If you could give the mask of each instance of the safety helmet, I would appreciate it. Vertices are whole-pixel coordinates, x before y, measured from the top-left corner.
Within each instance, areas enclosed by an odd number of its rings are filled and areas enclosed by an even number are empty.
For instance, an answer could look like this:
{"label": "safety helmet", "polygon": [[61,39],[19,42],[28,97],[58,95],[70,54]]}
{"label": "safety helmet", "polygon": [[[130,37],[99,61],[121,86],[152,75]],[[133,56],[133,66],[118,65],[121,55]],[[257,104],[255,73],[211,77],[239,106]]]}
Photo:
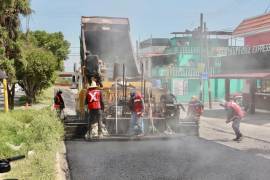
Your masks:
{"label": "safety helmet", "polygon": [[198,97],[196,96],[192,96],[191,99],[194,100],[198,100]]}
{"label": "safety helmet", "polygon": [[130,97],[135,97],[136,93],[136,91],[137,90],[133,89],[130,91]]}
{"label": "safety helmet", "polygon": [[87,87],[89,88],[96,88],[97,86],[95,81],[92,81],[90,86]]}

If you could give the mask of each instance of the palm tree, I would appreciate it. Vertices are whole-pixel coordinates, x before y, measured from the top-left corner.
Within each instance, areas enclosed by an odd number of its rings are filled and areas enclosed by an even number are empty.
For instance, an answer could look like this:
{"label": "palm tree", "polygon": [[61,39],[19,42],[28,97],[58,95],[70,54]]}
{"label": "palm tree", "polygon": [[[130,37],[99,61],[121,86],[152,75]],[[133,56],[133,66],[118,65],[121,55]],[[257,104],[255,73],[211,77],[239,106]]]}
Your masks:
{"label": "palm tree", "polygon": [[[16,64],[17,66],[21,57],[21,53],[20,48],[18,44],[18,37],[20,30],[20,16],[29,16],[32,12],[31,8],[30,7],[30,0],[3,0],[5,1],[0,1],[0,26],[3,30],[1,31],[6,31],[7,35],[7,37],[6,38],[0,35],[0,40],[2,37],[2,42],[1,47],[2,45],[5,51],[5,56],[8,60],[13,61],[14,61],[14,67],[16,70]],[[14,107],[15,84],[15,82],[10,81],[8,86],[9,102],[10,108],[13,109]]]}

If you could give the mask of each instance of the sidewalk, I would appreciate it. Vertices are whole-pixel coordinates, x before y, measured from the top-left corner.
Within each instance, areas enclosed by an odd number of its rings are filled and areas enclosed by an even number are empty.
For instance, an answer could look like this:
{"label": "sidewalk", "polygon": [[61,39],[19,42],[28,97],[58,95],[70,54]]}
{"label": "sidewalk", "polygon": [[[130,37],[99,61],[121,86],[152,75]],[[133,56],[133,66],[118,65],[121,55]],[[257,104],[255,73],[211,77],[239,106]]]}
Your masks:
{"label": "sidewalk", "polygon": [[269,127],[270,119],[270,112],[259,112],[253,115],[248,115],[243,119],[241,124],[240,129],[244,136],[243,140],[239,143],[232,140],[235,136],[231,126],[231,123],[227,124],[225,123],[226,115],[224,109],[217,109],[213,110],[206,110],[203,117],[201,118],[200,125],[200,137],[232,148],[238,150],[254,154],[265,158],[270,159],[270,125]]}
{"label": "sidewalk", "polygon": [[[256,114],[252,115],[247,114],[247,115],[242,121],[240,127],[240,129],[243,135],[247,137],[264,141],[270,143],[270,113],[262,112],[257,112]],[[234,133],[231,127],[231,123],[227,124],[225,123],[226,117],[225,111],[221,109],[216,109],[214,110],[206,110],[203,117],[202,116],[201,123],[202,125],[208,127],[213,128],[220,131],[224,131],[228,133]]]}

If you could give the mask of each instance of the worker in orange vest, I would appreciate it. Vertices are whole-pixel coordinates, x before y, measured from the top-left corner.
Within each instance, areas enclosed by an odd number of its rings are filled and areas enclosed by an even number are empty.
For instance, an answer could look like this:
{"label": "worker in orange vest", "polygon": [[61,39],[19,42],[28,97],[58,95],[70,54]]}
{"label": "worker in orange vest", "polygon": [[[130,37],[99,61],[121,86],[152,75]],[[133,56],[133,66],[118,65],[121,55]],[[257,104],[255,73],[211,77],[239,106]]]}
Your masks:
{"label": "worker in orange vest", "polygon": [[188,105],[188,109],[187,114],[189,118],[198,122],[199,122],[200,118],[200,117],[202,114],[204,110],[204,105],[200,102],[196,96],[192,96],[191,100]]}
{"label": "worker in orange vest", "polygon": [[61,116],[62,112],[63,114],[63,109],[65,108],[65,104],[63,99],[62,96],[62,90],[58,90],[54,98],[54,108],[57,112],[60,118]]}
{"label": "worker in orange vest", "polygon": [[196,125],[197,127],[196,136],[199,136],[200,134],[200,129],[199,131],[200,125],[200,118],[204,110],[204,105],[199,101],[198,97],[194,96],[192,96],[191,100],[188,105],[187,118],[189,120],[193,121]]}

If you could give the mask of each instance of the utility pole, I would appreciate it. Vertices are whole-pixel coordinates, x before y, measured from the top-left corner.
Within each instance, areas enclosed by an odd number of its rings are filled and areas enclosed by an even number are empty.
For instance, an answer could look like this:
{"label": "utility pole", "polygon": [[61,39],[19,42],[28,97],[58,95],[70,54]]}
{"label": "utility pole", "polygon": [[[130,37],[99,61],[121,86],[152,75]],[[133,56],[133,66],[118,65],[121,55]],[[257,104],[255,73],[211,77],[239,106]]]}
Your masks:
{"label": "utility pole", "polygon": [[117,90],[118,92],[117,84],[118,82],[116,77],[115,82],[115,131],[117,135],[118,133],[118,98],[117,95],[118,97],[118,93]]}
{"label": "utility pole", "polygon": [[[203,57],[203,50],[202,52],[203,46],[203,15],[201,12],[200,17],[200,26],[198,32],[199,30],[200,45],[200,60],[202,63]],[[200,80],[200,93],[199,98],[201,102],[203,99],[203,85],[202,74],[199,75],[201,75]]]}
{"label": "utility pole", "polygon": [[141,95],[143,95],[144,91],[143,87],[144,85],[144,65],[142,60],[141,62]]}
{"label": "utility pole", "polygon": [[205,37],[204,35],[205,45],[205,56],[207,64],[208,65],[204,67],[207,67],[207,71],[206,71],[208,75],[207,74],[208,78],[207,76],[208,86],[208,96],[209,104],[209,108],[212,109],[212,105],[211,90],[211,83],[209,78],[210,68],[210,64],[208,50],[208,36],[206,22],[204,22],[204,33]]}

